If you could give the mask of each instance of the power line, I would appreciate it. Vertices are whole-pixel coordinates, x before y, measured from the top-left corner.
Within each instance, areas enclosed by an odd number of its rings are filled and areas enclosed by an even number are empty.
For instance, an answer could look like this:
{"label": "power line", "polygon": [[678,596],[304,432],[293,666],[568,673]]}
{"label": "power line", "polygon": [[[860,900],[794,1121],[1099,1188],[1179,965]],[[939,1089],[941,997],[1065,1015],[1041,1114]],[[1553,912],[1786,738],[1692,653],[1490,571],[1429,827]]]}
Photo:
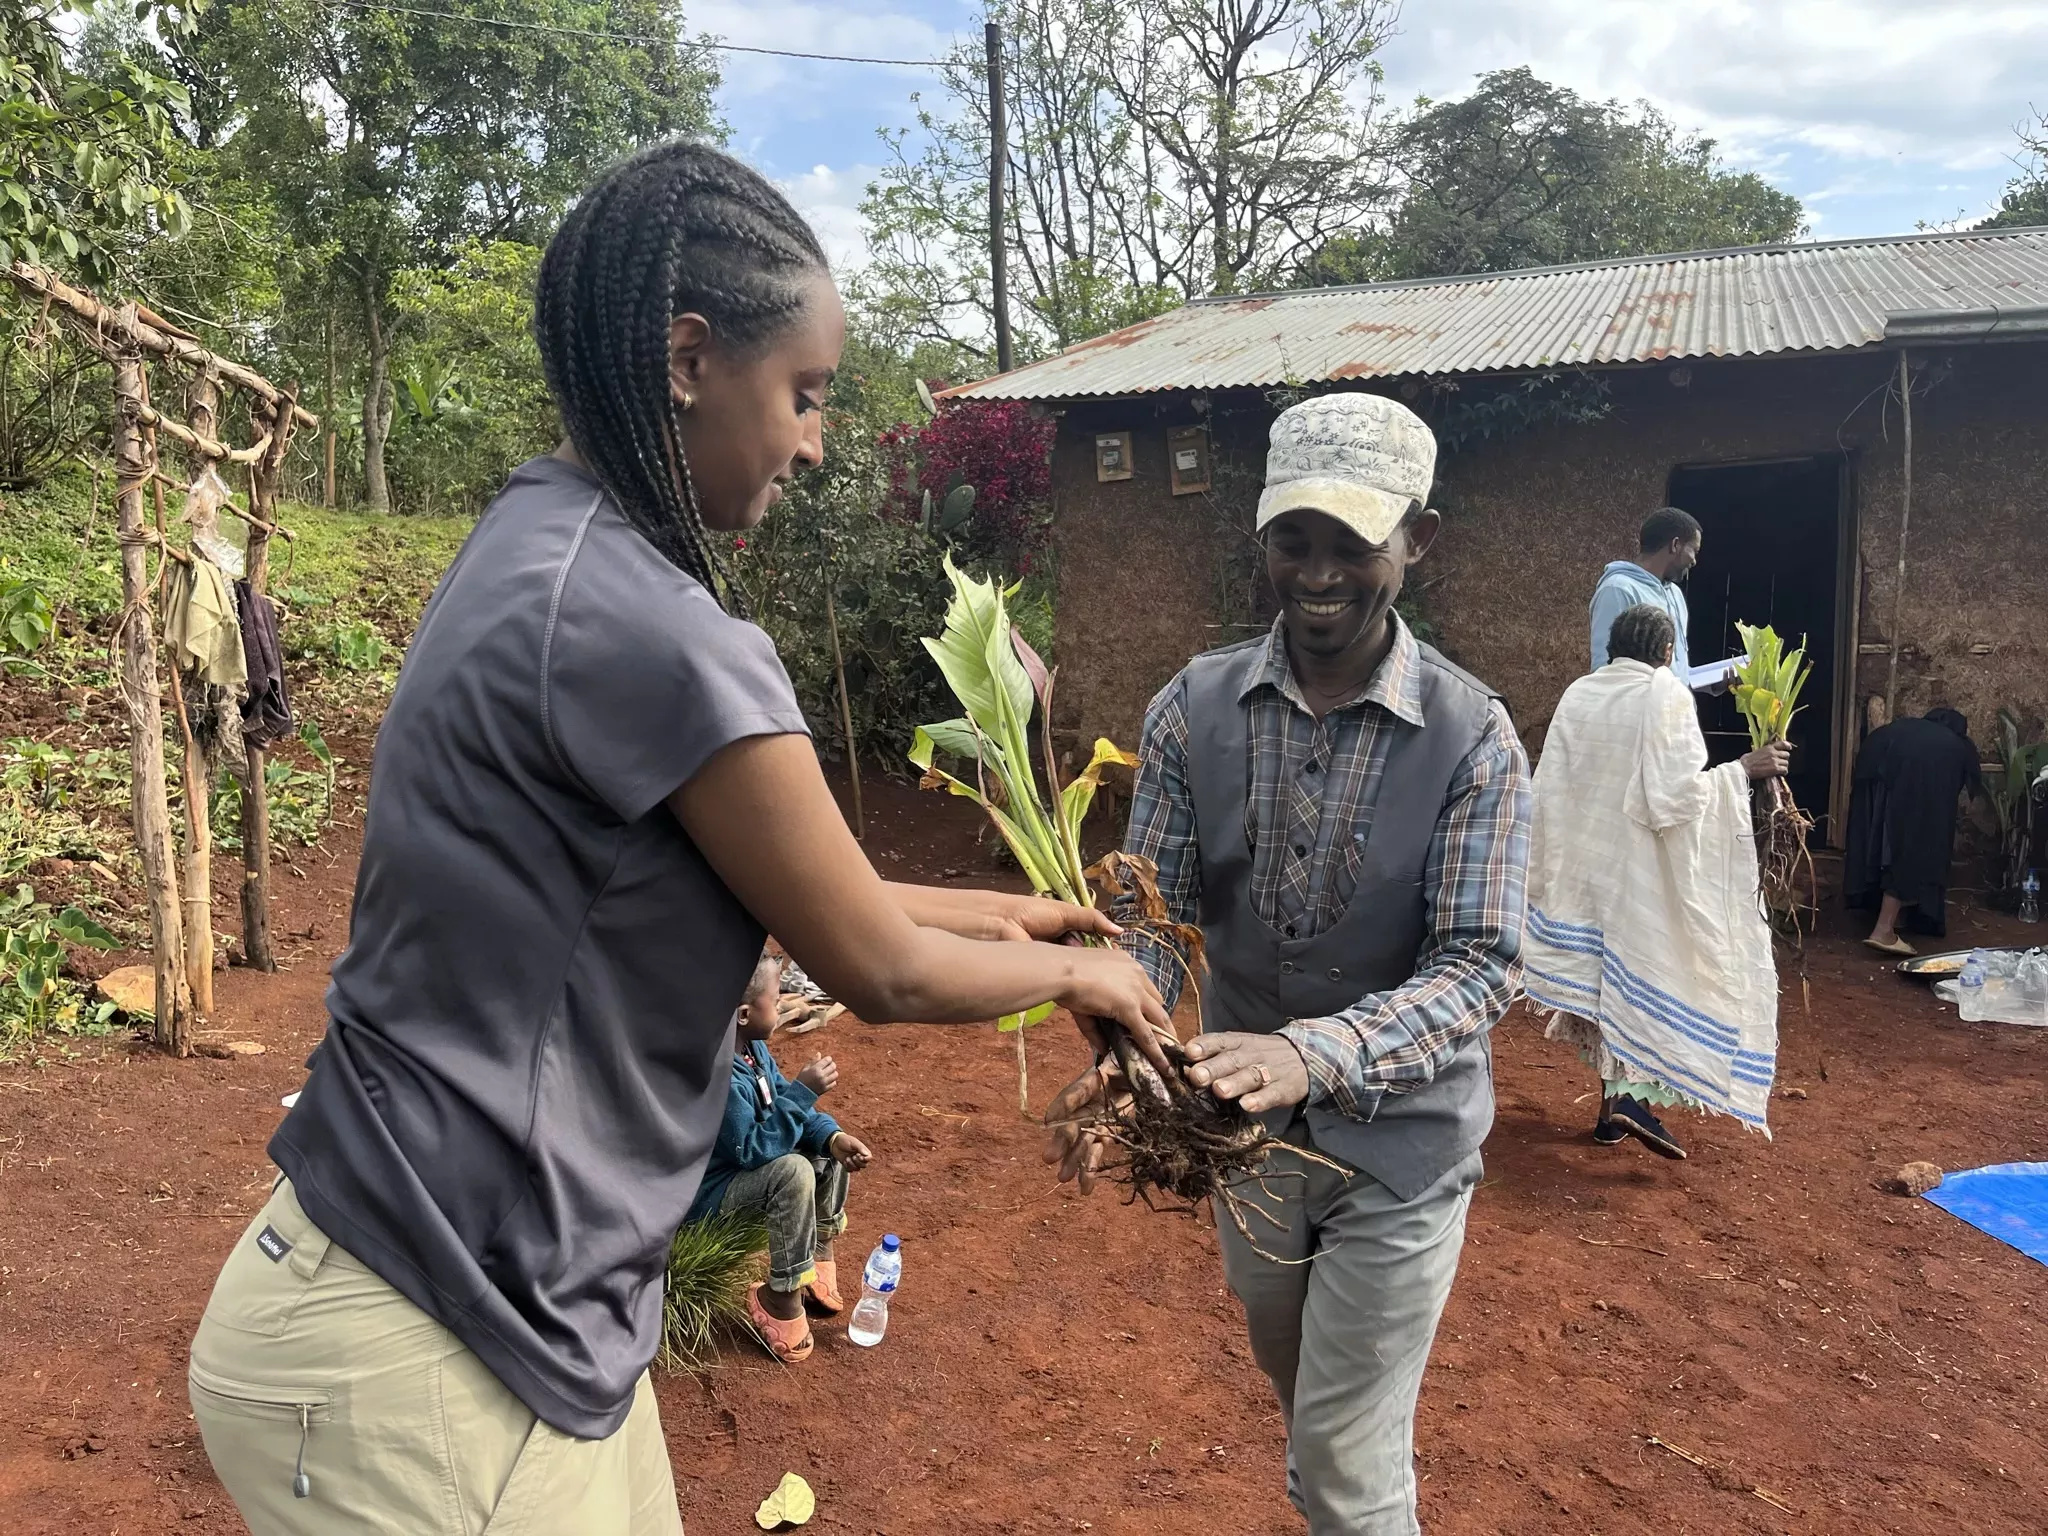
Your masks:
{"label": "power line", "polygon": [[659,47],[677,46],[712,51],[816,61],[938,69],[951,67],[953,61],[941,59],[903,59],[836,55],[668,37],[629,34],[600,30],[573,28],[534,22],[461,14],[391,3],[387,0],[331,0],[336,4],[365,12],[410,16],[478,26]]}

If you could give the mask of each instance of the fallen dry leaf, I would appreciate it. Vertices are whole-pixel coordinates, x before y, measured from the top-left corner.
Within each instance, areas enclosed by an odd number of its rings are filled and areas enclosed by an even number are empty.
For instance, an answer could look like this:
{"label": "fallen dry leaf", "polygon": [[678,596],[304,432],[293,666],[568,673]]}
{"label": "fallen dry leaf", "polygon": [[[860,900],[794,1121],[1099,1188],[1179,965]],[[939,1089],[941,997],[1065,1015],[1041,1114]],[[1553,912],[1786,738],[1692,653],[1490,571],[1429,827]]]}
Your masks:
{"label": "fallen dry leaf", "polygon": [[816,1508],[815,1495],[805,1480],[795,1472],[787,1473],[778,1486],[756,1511],[756,1524],[763,1530],[773,1530],[783,1525],[798,1526],[806,1524],[814,1515]]}

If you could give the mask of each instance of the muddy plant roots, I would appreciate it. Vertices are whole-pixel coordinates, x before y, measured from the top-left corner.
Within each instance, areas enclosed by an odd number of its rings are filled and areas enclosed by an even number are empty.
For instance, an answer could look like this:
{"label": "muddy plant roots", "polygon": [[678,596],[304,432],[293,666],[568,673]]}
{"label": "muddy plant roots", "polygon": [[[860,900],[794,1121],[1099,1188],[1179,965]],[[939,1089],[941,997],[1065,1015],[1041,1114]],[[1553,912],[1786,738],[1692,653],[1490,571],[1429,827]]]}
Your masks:
{"label": "muddy plant roots", "polygon": [[1275,1197],[1278,1181],[1306,1178],[1305,1170],[1274,1167],[1276,1155],[1349,1172],[1314,1151],[1271,1136],[1261,1118],[1182,1080],[1189,1061],[1178,1043],[1162,1042],[1175,1079],[1169,1084],[1139,1054],[1119,1026],[1103,1021],[1126,1081],[1133,1087],[1127,1104],[1102,1109],[1087,1128],[1117,1150],[1101,1173],[1127,1190],[1126,1203],[1142,1201],[1151,1209],[1198,1215],[1204,1198],[1212,1200],[1218,1221],[1227,1216],[1254,1251],[1275,1263],[1303,1263],[1271,1253],[1254,1233],[1253,1219],[1284,1231],[1283,1225],[1252,1197],[1253,1191]]}

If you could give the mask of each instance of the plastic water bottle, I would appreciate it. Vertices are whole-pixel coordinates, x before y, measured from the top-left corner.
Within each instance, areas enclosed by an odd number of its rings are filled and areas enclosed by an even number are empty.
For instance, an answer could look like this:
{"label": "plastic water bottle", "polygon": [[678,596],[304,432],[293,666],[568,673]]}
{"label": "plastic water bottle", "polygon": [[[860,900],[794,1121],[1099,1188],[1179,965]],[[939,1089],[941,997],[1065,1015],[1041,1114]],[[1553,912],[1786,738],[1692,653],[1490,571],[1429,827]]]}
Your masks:
{"label": "plastic water bottle", "polygon": [[886,1235],[869,1257],[863,1275],[863,1292],[849,1322],[848,1337],[856,1346],[871,1347],[881,1342],[887,1328],[889,1302],[900,1281],[902,1266],[899,1237],[894,1233]]}
{"label": "plastic water bottle", "polygon": [[1962,1020],[1970,1022],[1981,1021],[1984,1017],[1985,973],[1985,958],[1982,949],[1972,951],[1963,966],[1958,979],[1959,1014]]}
{"label": "plastic water bottle", "polygon": [[2018,912],[2019,921],[2029,923],[2040,922],[2039,890],[2040,886],[2038,871],[2030,869],[2023,880],[2021,888],[2021,900]]}

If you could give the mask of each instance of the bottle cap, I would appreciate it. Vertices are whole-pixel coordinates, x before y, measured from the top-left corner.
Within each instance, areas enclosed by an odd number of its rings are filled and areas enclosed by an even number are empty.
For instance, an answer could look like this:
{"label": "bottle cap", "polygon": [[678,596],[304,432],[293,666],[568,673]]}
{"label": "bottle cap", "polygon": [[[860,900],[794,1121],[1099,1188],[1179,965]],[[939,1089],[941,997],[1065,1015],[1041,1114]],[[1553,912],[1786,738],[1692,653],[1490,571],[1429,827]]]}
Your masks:
{"label": "bottle cap", "polygon": [[894,1253],[900,1249],[900,1238],[894,1233],[884,1235],[881,1244],[884,1251]]}

